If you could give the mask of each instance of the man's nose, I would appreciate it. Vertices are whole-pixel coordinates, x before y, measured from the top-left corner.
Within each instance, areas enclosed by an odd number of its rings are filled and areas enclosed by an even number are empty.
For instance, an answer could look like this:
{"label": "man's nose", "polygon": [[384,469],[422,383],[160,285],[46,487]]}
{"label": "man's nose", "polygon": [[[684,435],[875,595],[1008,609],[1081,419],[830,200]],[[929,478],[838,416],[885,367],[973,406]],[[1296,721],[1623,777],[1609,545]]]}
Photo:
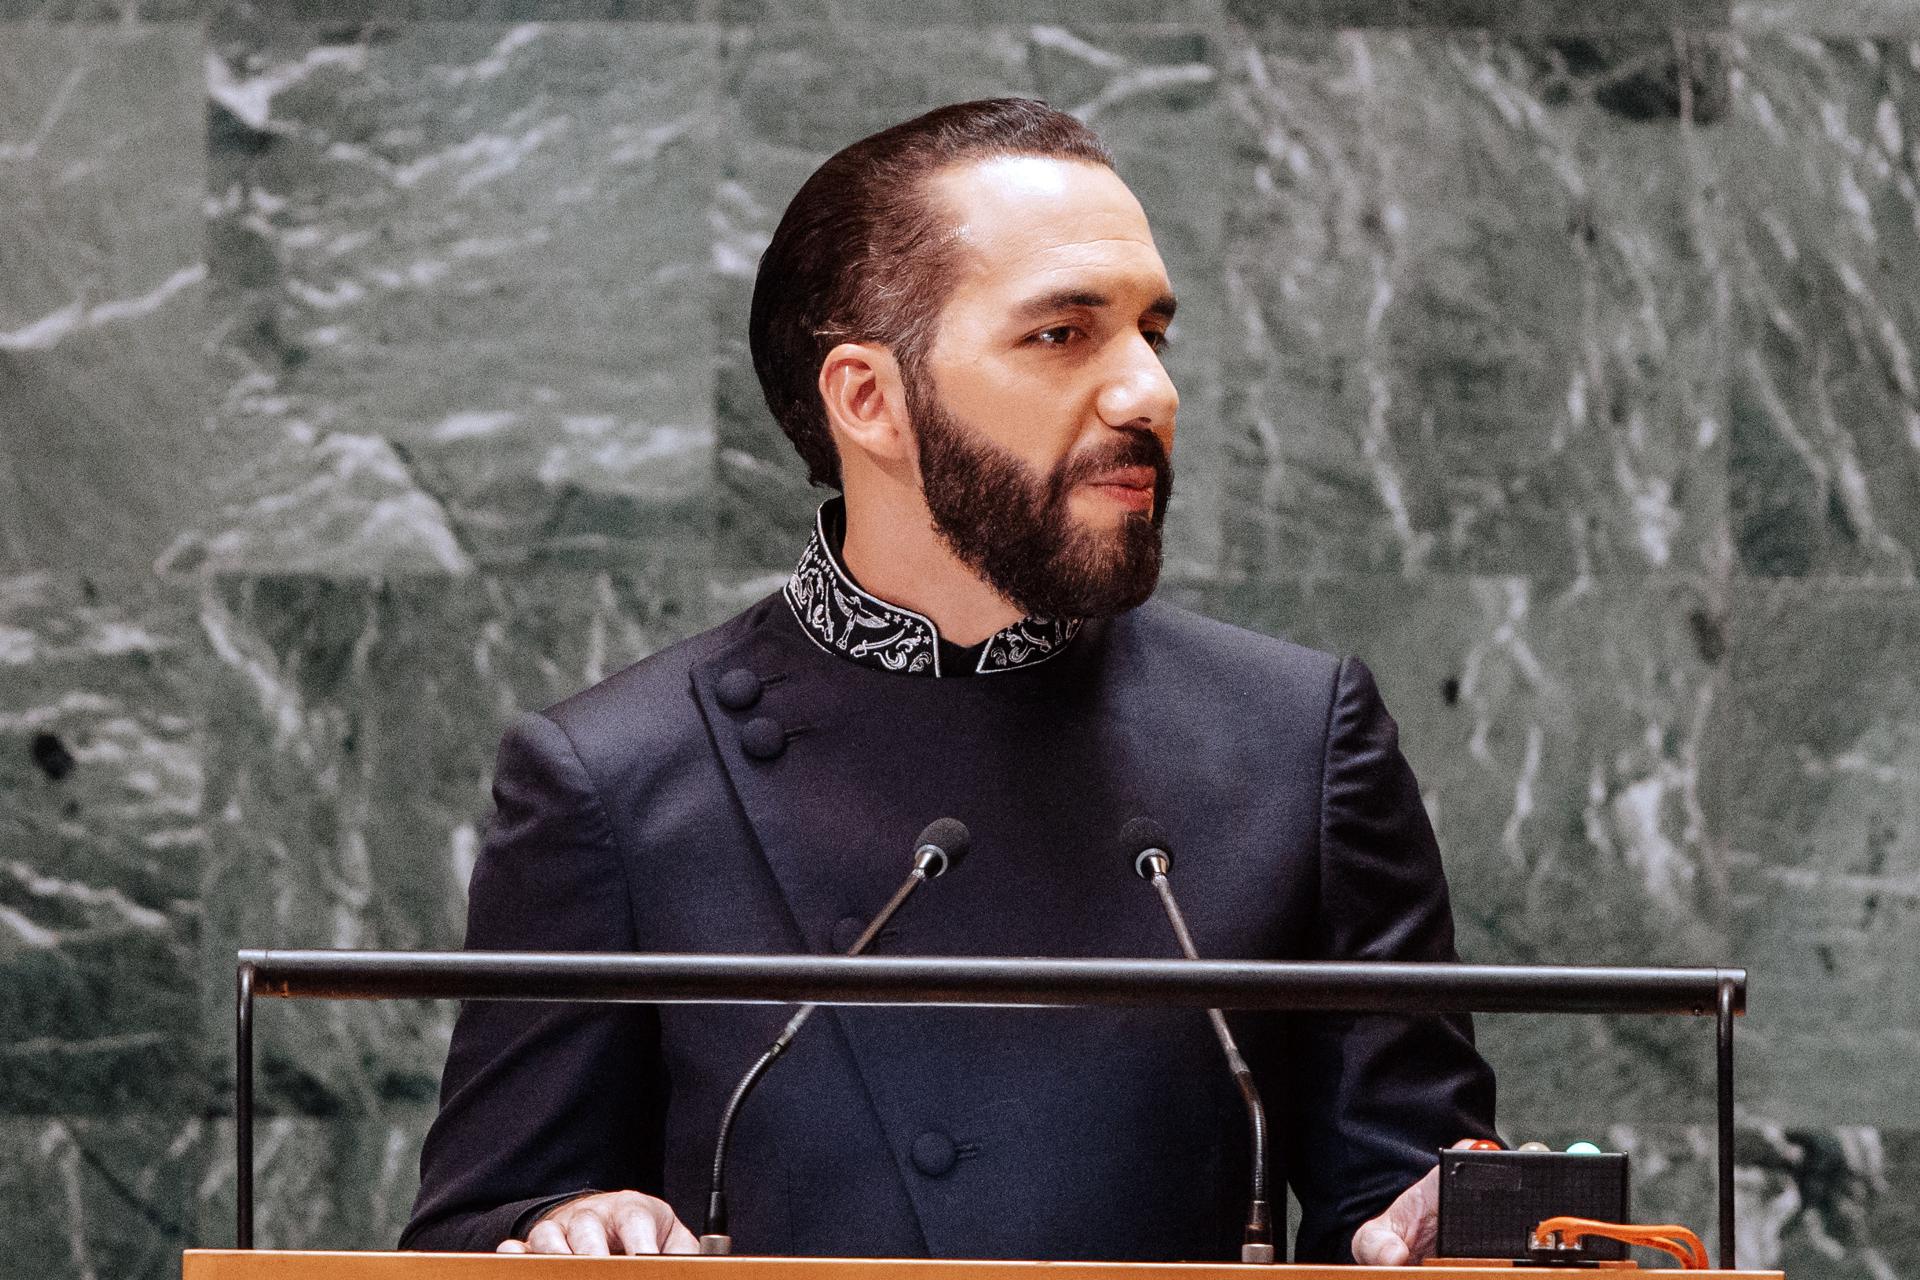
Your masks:
{"label": "man's nose", "polygon": [[1126,342],[1101,390],[1097,407],[1103,422],[1114,428],[1148,429],[1166,441],[1171,440],[1179,399],[1178,393],[1158,354],[1143,334],[1138,340]]}

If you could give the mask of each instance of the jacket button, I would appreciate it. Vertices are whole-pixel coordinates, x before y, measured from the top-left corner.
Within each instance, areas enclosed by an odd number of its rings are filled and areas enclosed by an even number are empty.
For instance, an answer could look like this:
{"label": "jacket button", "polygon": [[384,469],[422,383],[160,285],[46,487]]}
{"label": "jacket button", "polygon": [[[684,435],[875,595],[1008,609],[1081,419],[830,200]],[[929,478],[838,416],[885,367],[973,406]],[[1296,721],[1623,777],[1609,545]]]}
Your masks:
{"label": "jacket button", "polygon": [[858,939],[864,926],[861,920],[852,916],[845,916],[836,922],[831,933],[831,945],[835,952],[844,955]]}
{"label": "jacket button", "polygon": [[742,727],[741,736],[742,747],[746,754],[755,760],[770,761],[781,755],[786,748],[786,735],[781,725],[769,717],[758,717],[749,721]]}
{"label": "jacket button", "polygon": [[757,703],[762,691],[762,681],[751,671],[741,667],[726,672],[716,681],[715,694],[718,701],[727,710],[742,711]]}
{"label": "jacket button", "polygon": [[957,1161],[957,1150],[954,1141],[947,1135],[937,1131],[929,1130],[917,1136],[911,1146],[911,1159],[915,1167],[924,1175],[931,1177],[940,1177],[951,1171]]}

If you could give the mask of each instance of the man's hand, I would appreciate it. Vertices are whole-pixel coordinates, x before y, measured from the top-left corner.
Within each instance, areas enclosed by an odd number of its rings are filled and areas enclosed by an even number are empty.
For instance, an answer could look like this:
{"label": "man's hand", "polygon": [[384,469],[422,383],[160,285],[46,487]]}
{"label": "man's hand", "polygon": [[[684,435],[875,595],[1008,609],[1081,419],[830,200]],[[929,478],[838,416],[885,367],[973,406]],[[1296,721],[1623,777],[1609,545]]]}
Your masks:
{"label": "man's hand", "polygon": [[614,1254],[698,1254],[698,1240],[664,1201],[638,1192],[624,1191],[588,1195],[564,1202],[536,1220],[524,1241],[509,1238],[496,1248],[502,1253],[605,1255]]}
{"label": "man's hand", "polygon": [[[1406,1190],[1380,1215],[1362,1224],[1353,1237],[1352,1252],[1356,1263],[1367,1266],[1415,1266],[1432,1256],[1437,1237],[1439,1193],[1439,1171],[1437,1166]],[[1473,1145],[1474,1139],[1462,1139],[1452,1145],[1458,1150]]]}

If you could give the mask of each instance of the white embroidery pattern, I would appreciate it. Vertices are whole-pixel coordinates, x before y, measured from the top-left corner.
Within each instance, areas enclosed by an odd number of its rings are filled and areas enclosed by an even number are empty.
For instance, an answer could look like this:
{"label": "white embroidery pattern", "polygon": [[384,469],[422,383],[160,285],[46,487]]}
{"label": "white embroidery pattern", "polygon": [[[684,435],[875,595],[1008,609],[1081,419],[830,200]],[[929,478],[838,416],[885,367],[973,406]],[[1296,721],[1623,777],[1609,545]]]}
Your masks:
{"label": "white embroidery pattern", "polygon": [[1079,618],[1062,621],[1029,617],[997,633],[990,638],[978,661],[976,673],[985,674],[1035,665],[1056,656],[1077,633],[1081,625]]}
{"label": "white embroidery pattern", "polygon": [[[820,648],[887,671],[940,676],[938,632],[929,619],[866,593],[846,574],[833,553],[825,526],[828,510],[837,499],[821,506],[813,533],[782,593],[807,636]],[[989,638],[976,667],[977,674],[991,674],[1031,666],[1058,656],[1081,627],[1079,619],[1059,620],[1028,617]]]}

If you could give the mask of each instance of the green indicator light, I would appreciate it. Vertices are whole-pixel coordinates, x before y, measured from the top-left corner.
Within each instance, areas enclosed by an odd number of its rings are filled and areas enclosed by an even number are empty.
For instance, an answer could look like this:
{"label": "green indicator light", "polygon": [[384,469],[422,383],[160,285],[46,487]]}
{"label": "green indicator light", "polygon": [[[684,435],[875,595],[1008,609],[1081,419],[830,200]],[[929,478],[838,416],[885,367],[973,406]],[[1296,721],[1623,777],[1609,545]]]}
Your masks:
{"label": "green indicator light", "polygon": [[1595,1144],[1589,1141],[1579,1141],[1570,1145],[1566,1150],[1566,1154],[1583,1155],[1601,1154],[1601,1149]]}

